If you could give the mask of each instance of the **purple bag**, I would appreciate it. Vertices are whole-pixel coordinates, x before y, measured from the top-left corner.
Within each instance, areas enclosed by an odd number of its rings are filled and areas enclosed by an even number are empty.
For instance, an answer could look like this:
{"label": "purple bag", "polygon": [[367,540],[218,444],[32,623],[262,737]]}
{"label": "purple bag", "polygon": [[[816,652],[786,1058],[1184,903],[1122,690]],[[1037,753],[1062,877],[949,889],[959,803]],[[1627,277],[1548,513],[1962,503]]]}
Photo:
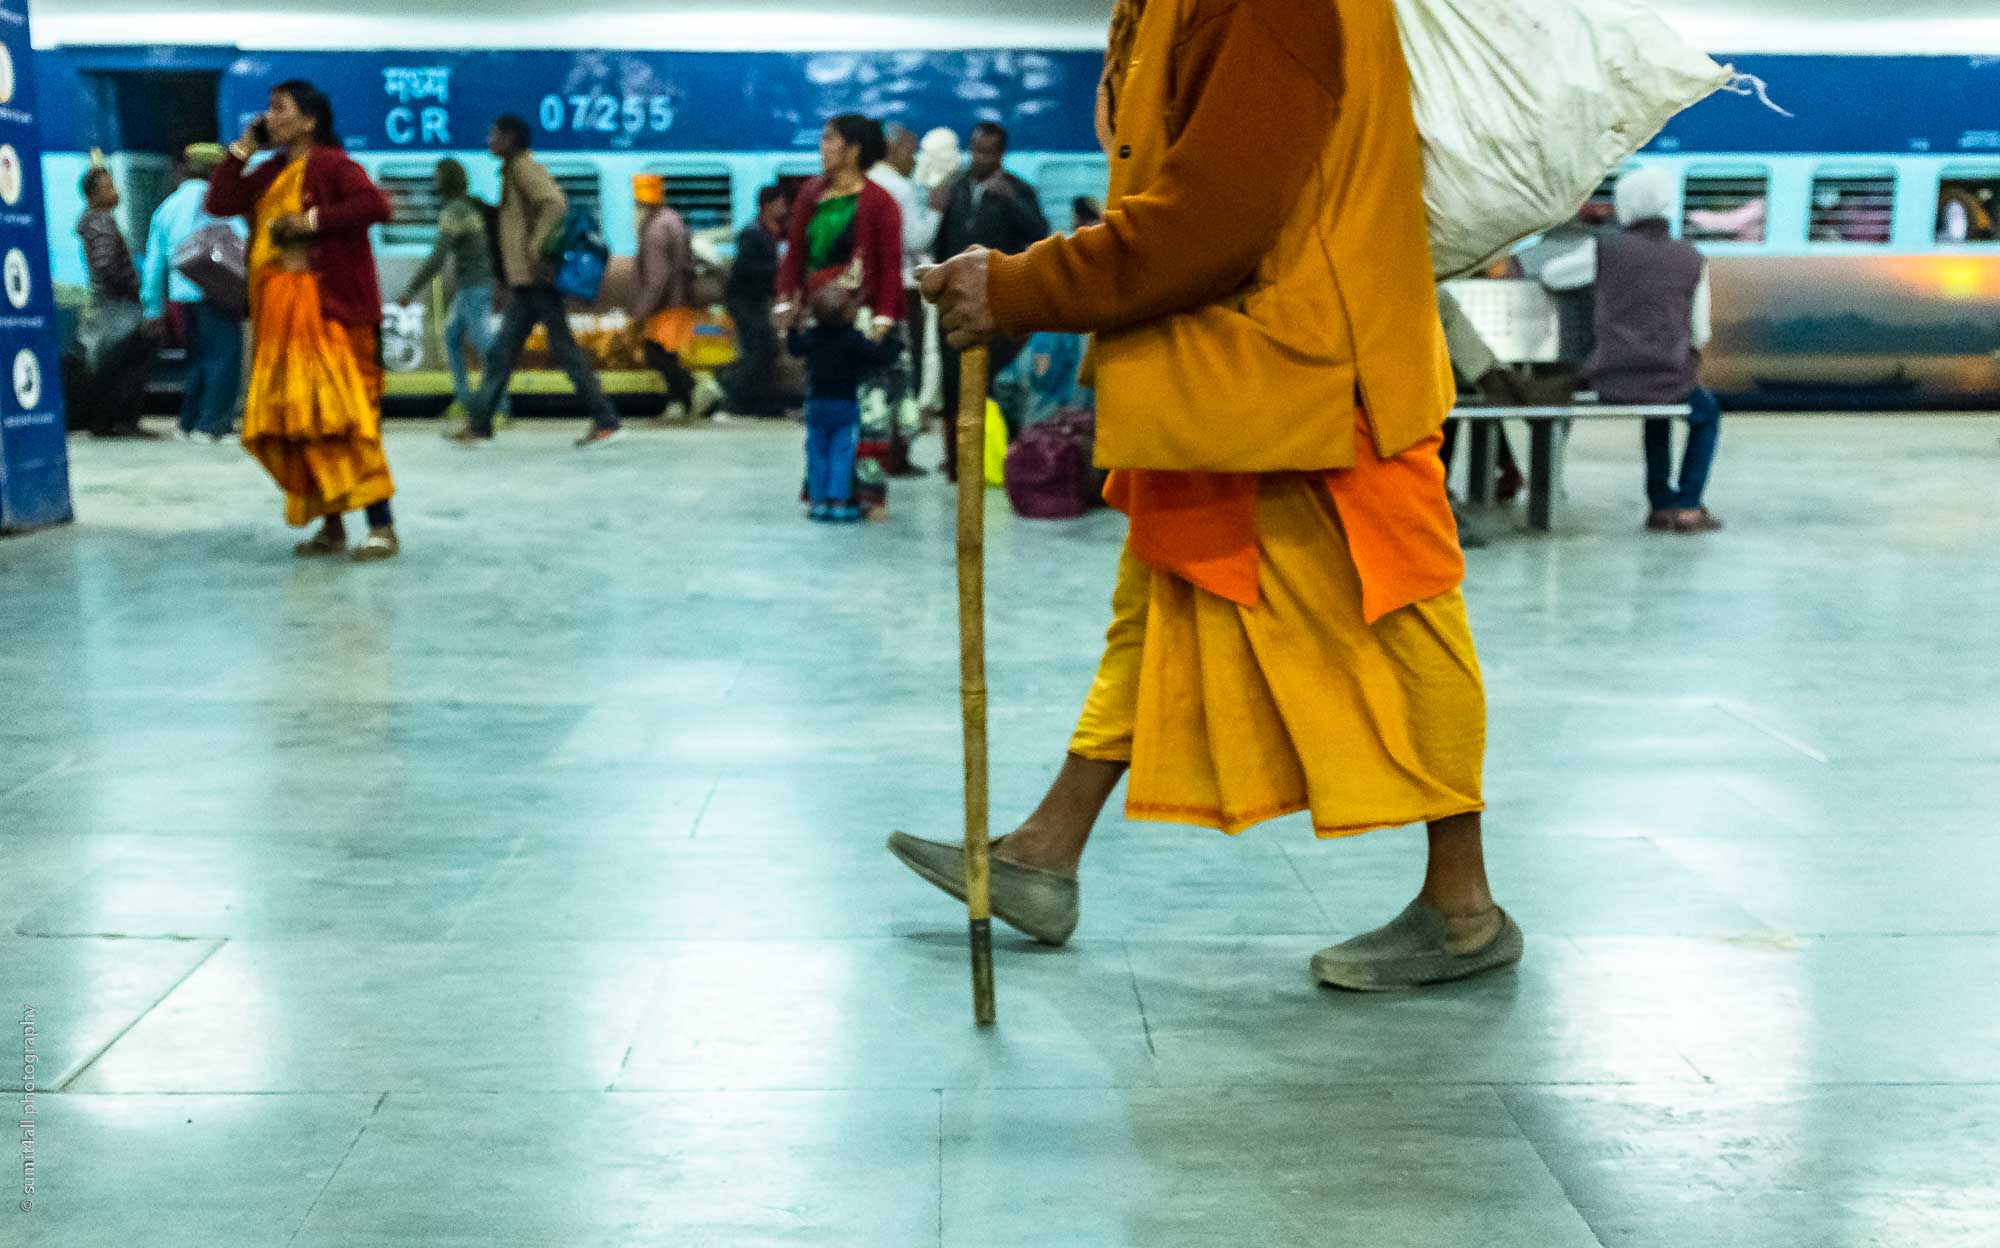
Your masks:
{"label": "purple bag", "polygon": [[247,247],[242,239],[228,223],[214,222],[199,229],[178,246],[171,257],[173,267],[200,289],[207,300],[225,312],[238,318],[246,317],[248,310]]}
{"label": "purple bag", "polygon": [[1102,502],[1103,475],[1093,468],[1094,415],[1087,410],[1069,409],[1026,429],[1007,455],[1004,472],[1006,492],[1015,511],[1023,517],[1041,519],[1069,519],[1081,517],[1090,508]]}

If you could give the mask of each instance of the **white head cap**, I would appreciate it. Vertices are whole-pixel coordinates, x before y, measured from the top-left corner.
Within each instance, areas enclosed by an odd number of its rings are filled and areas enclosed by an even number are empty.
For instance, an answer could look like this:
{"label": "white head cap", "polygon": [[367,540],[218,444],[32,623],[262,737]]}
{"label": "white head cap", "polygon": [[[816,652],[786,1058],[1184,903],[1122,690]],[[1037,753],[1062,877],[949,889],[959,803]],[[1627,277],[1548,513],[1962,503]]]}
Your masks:
{"label": "white head cap", "polygon": [[1616,214],[1620,224],[1626,226],[1653,219],[1667,219],[1672,215],[1677,188],[1676,176],[1665,167],[1647,166],[1621,176],[1615,187]]}
{"label": "white head cap", "polygon": [[957,133],[949,128],[939,127],[928,132],[920,143],[917,169],[913,178],[917,184],[927,187],[941,186],[957,172],[962,161],[962,151]]}

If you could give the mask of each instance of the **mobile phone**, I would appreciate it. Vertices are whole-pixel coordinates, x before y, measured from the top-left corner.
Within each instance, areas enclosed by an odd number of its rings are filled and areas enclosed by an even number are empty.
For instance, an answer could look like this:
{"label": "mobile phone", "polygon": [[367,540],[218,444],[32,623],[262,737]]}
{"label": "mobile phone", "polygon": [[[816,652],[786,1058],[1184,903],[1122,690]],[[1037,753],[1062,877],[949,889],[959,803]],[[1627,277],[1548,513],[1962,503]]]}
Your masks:
{"label": "mobile phone", "polygon": [[253,138],[261,145],[269,144],[270,138],[269,128],[265,118],[259,117],[253,124],[251,129]]}

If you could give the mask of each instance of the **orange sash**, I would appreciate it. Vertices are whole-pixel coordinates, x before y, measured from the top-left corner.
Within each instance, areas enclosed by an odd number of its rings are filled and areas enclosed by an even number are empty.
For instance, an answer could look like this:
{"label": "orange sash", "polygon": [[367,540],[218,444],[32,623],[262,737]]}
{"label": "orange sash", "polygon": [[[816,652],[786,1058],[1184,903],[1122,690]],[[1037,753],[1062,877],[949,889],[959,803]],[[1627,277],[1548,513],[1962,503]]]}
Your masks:
{"label": "orange sash", "polygon": [[[1399,608],[1444,594],[1462,583],[1465,563],[1445,488],[1445,470],[1439,455],[1442,435],[1434,435],[1389,460],[1377,455],[1365,413],[1356,409],[1356,466],[1324,473],[1362,582],[1365,619],[1371,624]],[[1258,475],[1133,470],[1113,473],[1106,499],[1131,519],[1131,550],[1143,561],[1239,605],[1252,606],[1259,601]]]}

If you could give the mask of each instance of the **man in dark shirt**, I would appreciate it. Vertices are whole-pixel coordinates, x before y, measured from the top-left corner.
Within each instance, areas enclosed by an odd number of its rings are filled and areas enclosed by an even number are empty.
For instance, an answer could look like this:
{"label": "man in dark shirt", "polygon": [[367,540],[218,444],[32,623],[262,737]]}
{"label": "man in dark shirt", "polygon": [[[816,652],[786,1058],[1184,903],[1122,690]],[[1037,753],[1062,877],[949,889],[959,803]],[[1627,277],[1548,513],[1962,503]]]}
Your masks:
{"label": "man in dark shirt", "polygon": [[[983,122],[973,130],[968,169],[933,192],[932,207],[943,214],[934,255],[943,262],[976,245],[1007,255],[1023,252],[1052,233],[1033,186],[1002,168],[1009,140],[1004,126]],[[955,419],[960,399],[960,353],[946,345],[941,351],[943,396],[947,423]],[[1021,351],[1024,340],[997,339],[991,345],[992,374],[998,376]],[[947,424],[944,470],[949,480],[956,481],[956,443]]]}
{"label": "man in dark shirt", "polygon": [[140,427],[139,416],[155,348],[145,329],[140,276],[115,215],[121,197],[109,169],[95,166],[83,177],[81,188],[87,207],[76,228],[83,247],[89,277],[91,305],[79,335],[88,382],[86,394],[76,397],[89,428],[98,437],[155,438]]}
{"label": "man in dark shirt", "polygon": [[785,406],[772,381],[779,345],[771,320],[780,261],[779,246],[785,232],[789,207],[781,189],[774,185],[760,190],[758,217],[738,235],[735,257],[725,290],[725,305],[738,335],[738,361],[717,375],[724,392],[724,407],[734,415],[783,416]]}

